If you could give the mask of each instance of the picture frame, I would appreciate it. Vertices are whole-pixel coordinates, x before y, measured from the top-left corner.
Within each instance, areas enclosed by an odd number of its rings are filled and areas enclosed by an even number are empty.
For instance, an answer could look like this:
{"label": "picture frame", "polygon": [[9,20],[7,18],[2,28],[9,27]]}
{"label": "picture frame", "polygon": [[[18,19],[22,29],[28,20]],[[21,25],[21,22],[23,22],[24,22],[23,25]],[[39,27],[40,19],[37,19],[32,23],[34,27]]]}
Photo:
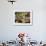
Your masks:
{"label": "picture frame", "polygon": [[32,25],[32,24],[33,20],[32,22],[33,15],[32,14],[32,10],[15,10],[14,13],[14,25]]}

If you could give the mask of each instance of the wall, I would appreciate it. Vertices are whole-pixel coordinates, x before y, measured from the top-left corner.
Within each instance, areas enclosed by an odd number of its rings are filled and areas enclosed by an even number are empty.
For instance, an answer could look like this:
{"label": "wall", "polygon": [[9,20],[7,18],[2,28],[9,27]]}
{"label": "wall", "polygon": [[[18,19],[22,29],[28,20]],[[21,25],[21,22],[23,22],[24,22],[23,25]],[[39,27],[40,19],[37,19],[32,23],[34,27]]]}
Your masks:
{"label": "wall", "polygon": [[[9,2],[6,0],[0,0],[0,40],[12,40],[10,39],[14,40],[15,40],[15,39],[17,36],[18,32],[26,32],[30,34],[31,34],[31,38],[34,40],[41,41],[39,40],[44,40],[42,41],[46,40],[46,35],[45,37],[46,33],[46,21],[45,23],[46,19],[46,0],[17,0],[13,5]],[[28,10],[32,9],[33,13],[33,25],[31,26],[16,26],[13,24],[14,16],[14,11],[17,10],[23,10],[24,9]]]}

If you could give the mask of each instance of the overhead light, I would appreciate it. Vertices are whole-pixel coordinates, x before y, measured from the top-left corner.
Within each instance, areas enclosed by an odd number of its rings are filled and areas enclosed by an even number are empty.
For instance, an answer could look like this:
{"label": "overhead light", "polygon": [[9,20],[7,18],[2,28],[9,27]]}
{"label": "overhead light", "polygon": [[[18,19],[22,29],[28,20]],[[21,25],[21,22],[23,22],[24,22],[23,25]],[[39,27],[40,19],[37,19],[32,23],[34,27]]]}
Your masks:
{"label": "overhead light", "polygon": [[14,0],[8,0],[8,2],[11,2],[12,4],[17,1]]}

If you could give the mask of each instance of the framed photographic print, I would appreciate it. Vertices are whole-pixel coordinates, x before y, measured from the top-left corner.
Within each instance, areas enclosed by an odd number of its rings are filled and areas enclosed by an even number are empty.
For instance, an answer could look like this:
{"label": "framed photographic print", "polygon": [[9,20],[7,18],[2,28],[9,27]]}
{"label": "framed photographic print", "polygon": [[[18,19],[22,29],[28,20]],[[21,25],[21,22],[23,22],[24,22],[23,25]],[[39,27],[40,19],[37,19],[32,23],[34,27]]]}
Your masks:
{"label": "framed photographic print", "polygon": [[32,11],[30,10],[19,10],[15,11],[15,20],[14,21],[15,25],[32,25]]}

